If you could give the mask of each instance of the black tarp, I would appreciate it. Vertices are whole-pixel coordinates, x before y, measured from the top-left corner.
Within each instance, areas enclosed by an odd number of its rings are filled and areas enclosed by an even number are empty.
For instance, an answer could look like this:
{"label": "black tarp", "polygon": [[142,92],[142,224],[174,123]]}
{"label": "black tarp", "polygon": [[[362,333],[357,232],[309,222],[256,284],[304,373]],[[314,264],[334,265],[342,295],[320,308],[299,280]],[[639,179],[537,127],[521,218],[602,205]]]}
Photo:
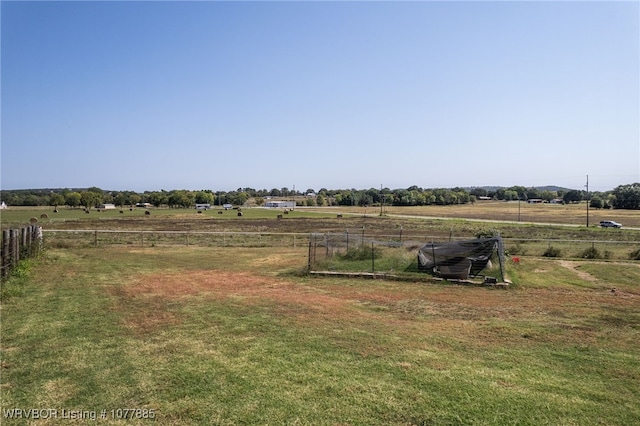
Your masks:
{"label": "black tarp", "polygon": [[477,276],[487,265],[492,255],[497,251],[502,273],[503,255],[503,249],[501,237],[493,237],[470,240],[446,242],[431,242],[419,249],[418,256],[418,260],[419,268],[423,270],[428,271],[445,278],[451,278],[466,279],[470,276]]}

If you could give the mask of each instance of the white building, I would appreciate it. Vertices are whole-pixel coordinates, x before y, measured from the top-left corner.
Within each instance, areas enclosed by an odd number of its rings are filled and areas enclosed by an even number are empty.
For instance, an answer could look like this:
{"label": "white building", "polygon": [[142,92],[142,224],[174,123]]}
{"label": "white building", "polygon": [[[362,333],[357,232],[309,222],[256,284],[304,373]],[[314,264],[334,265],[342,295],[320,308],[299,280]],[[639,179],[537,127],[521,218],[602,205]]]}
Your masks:
{"label": "white building", "polygon": [[265,201],[264,205],[265,207],[274,208],[295,208],[296,205],[294,201],[272,200],[267,200],[269,201]]}

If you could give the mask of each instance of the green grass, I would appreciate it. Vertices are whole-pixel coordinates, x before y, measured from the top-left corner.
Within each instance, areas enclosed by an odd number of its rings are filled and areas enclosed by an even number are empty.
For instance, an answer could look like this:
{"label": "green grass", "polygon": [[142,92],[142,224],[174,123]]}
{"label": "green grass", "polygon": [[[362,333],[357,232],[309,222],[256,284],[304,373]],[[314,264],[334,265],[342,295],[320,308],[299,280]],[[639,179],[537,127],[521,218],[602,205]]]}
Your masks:
{"label": "green grass", "polygon": [[628,293],[613,295],[598,282],[582,281],[576,273],[552,261],[526,259],[512,269],[520,275],[518,288],[505,291],[449,285],[304,277],[298,273],[305,267],[305,249],[185,247],[115,247],[51,250],[21,273],[20,292],[2,303],[2,409],[21,407],[91,410],[126,408],[153,408],[158,424],[346,424],[361,425],[464,424],[492,425],[589,424],[628,425],[640,422],[637,303],[639,275],[636,266],[619,265],[614,280],[596,264],[582,263],[578,267]]}
{"label": "green grass", "polygon": [[[176,208],[121,208],[99,211],[92,208],[88,214],[82,208],[76,208],[62,207],[58,208],[58,212],[54,212],[54,207],[13,207],[2,211],[1,216],[3,227],[22,226],[28,223],[32,218],[36,219],[38,224],[51,228],[67,222],[79,222],[88,225],[106,221],[110,223],[124,220],[134,220],[142,223],[154,223],[163,219],[184,219],[192,220],[215,219],[238,221],[256,219],[271,219],[276,220],[278,215],[283,215],[283,220],[291,218],[328,218],[335,217],[335,213],[329,211],[322,213],[300,210],[291,211],[286,214],[280,209],[256,208],[241,208],[242,216],[238,216],[238,210],[229,210],[215,209],[204,211],[198,211],[194,209]],[[146,215],[144,211],[149,211],[151,215]],[[121,227],[115,223],[111,226]]]}

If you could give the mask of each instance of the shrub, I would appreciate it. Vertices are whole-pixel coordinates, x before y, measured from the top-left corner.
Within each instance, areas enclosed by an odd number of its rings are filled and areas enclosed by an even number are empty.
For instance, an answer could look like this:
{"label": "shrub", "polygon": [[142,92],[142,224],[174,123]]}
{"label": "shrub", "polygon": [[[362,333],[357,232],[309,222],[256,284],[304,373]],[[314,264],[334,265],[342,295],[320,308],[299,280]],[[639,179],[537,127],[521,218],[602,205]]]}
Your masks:
{"label": "shrub", "polygon": [[578,257],[586,259],[596,259],[601,258],[603,257],[600,252],[595,246],[591,246],[590,248],[586,249],[581,253],[580,253]]}
{"label": "shrub", "polygon": [[561,257],[562,254],[560,249],[554,247],[550,245],[544,252],[543,255],[545,257]]}
{"label": "shrub", "polygon": [[526,253],[526,249],[524,248],[520,242],[516,242],[516,243],[505,248],[505,255],[509,256],[518,255],[525,255]]}

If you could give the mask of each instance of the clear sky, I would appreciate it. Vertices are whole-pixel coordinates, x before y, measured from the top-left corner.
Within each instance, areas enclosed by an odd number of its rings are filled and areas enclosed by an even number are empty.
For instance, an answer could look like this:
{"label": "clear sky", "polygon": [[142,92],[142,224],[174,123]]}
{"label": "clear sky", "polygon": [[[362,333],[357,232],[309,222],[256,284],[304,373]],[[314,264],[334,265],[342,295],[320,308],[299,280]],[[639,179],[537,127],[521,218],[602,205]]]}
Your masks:
{"label": "clear sky", "polygon": [[1,188],[9,189],[98,187],[111,190],[236,189],[240,187],[313,189],[439,187],[471,186],[556,185],[583,190],[588,174],[590,190],[603,191],[640,180],[640,3],[636,2],[68,2],[1,2]]}

